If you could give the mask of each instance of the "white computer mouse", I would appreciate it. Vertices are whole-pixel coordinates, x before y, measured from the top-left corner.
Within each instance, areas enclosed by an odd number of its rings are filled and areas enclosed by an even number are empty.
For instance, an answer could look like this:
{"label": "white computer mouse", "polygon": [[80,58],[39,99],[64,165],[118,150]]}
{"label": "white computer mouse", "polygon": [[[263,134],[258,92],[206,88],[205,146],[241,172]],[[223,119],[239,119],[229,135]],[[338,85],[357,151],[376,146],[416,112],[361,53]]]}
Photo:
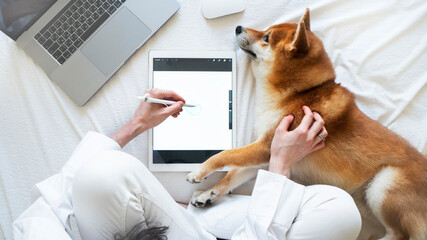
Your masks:
{"label": "white computer mouse", "polygon": [[208,19],[211,19],[219,17],[236,13],[243,11],[245,8],[245,0],[202,0],[202,5],[201,10],[204,17]]}

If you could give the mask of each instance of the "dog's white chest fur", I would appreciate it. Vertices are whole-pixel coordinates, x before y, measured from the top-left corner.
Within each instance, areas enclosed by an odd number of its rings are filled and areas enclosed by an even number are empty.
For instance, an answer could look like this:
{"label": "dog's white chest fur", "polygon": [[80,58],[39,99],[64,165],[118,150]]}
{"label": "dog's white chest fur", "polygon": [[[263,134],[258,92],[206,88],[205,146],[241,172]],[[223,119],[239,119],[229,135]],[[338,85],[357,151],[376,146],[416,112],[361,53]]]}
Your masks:
{"label": "dog's white chest fur", "polygon": [[257,139],[263,136],[265,132],[275,127],[278,122],[282,118],[286,108],[277,108],[277,103],[280,98],[280,94],[268,90],[268,86],[266,80],[267,75],[270,71],[270,64],[264,63],[265,62],[259,63],[252,60],[252,68],[256,81],[256,104],[255,109],[256,117],[255,132]]}

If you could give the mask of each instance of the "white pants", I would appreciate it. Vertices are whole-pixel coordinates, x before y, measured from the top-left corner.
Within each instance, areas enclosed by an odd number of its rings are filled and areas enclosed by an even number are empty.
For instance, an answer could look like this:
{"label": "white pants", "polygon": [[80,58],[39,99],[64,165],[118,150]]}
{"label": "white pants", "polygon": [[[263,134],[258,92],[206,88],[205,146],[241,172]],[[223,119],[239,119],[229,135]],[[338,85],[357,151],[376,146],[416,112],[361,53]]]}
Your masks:
{"label": "white pants", "polygon": [[[85,239],[114,239],[114,234],[119,233],[123,235],[139,222],[155,223],[159,226],[168,226],[167,239],[183,239],[188,240],[217,239],[201,227],[202,225],[216,236],[224,236],[224,232],[228,232],[230,238],[233,231],[243,223],[250,196],[225,197],[222,201],[230,201],[225,208],[215,206],[208,209],[204,216],[203,211],[197,210],[194,216],[177,204],[160,183],[140,161],[128,154],[118,151],[109,151],[101,154],[95,159],[82,166],[76,174],[73,184],[72,198],[74,211],[81,237]],[[306,187],[298,215],[288,233],[286,239],[341,239],[345,240],[356,239],[360,229],[360,216],[353,202],[345,192],[333,187],[317,185]],[[214,215],[221,217],[221,222],[216,223],[211,220]],[[215,234],[215,226],[221,226],[221,232]],[[232,229],[224,231],[224,226]]]}

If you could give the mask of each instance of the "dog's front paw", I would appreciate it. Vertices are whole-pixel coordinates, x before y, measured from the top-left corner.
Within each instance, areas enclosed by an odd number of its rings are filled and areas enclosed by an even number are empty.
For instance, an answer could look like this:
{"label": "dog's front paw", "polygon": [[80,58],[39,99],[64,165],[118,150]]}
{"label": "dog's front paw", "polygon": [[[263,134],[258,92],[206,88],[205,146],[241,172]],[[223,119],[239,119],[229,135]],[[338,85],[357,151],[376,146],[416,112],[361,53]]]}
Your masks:
{"label": "dog's front paw", "polygon": [[187,181],[193,184],[198,183],[200,183],[202,180],[200,168],[198,168],[194,170],[187,175],[186,178]]}
{"label": "dog's front paw", "polygon": [[195,174],[192,172],[191,172],[186,176],[186,180],[191,183],[193,184],[198,183],[202,182],[201,181],[201,179],[197,178],[196,174]]}
{"label": "dog's front paw", "polygon": [[192,205],[199,208],[202,208],[208,205],[212,204],[212,203],[216,198],[216,194],[214,190],[208,190],[206,191],[196,191],[193,195],[191,202]]}

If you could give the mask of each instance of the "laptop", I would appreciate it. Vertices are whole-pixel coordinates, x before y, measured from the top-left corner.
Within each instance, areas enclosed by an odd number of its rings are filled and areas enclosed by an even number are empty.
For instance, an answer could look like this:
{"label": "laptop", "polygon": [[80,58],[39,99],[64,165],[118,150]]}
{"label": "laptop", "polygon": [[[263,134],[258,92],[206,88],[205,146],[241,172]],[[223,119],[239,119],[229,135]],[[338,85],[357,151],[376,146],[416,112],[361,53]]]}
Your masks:
{"label": "laptop", "polygon": [[83,106],[124,63],[135,51],[139,48],[180,8],[177,0],[22,0],[0,0],[0,30],[14,40],[77,105]]}

